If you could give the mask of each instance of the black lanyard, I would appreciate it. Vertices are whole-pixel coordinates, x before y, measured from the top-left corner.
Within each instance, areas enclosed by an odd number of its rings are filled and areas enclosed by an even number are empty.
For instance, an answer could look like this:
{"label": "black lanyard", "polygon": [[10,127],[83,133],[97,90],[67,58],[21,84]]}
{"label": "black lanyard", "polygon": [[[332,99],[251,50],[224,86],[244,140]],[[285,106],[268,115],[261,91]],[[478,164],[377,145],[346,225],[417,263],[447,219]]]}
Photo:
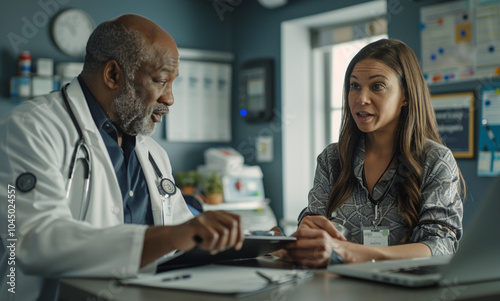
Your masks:
{"label": "black lanyard", "polygon": [[[378,211],[378,204],[383,201],[384,198],[386,197],[392,186],[396,177],[396,172],[390,182],[390,183],[386,189],[385,190],[382,196],[376,200],[371,196],[369,190],[368,193],[368,197],[370,201],[374,204],[374,219],[372,223],[375,228],[377,228],[379,223],[380,223]],[[375,187],[379,182],[385,173],[386,173],[395,157],[396,153],[395,153],[391,159],[391,160],[384,171],[373,186],[375,189]],[[367,186],[366,181],[365,173],[364,170],[364,166],[363,168],[363,181],[365,186]]]}
{"label": "black lanyard", "polygon": [[[368,191],[368,199],[375,205],[377,205],[386,197],[392,186],[396,177],[396,173],[391,180],[390,184],[386,188],[382,196],[375,200],[370,194],[370,191]],[[396,153],[392,156],[392,157],[389,163],[383,172],[374,185],[373,188],[377,187],[376,186],[382,178],[385,173],[387,172],[391,165],[391,164],[395,157]],[[367,186],[364,168],[364,165],[363,168],[362,174],[364,185]]]}

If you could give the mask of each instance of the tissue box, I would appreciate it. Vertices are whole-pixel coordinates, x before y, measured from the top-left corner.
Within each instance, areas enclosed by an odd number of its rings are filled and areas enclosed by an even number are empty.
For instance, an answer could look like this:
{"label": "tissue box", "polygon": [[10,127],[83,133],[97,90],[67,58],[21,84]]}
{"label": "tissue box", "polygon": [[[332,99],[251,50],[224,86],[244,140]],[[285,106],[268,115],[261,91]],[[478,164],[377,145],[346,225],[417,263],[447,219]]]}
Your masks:
{"label": "tissue box", "polygon": [[39,58],[36,63],[36,67],[37,75],[42,76],[51,76],[53,75],[54,63],[52,59],[48,58]]}
{"label": "tissue box", "polygon": [[33,97],[41,95],[47,94],[54,90],[54,81],[52,77],[33,76],[31,79],[31,93]]}

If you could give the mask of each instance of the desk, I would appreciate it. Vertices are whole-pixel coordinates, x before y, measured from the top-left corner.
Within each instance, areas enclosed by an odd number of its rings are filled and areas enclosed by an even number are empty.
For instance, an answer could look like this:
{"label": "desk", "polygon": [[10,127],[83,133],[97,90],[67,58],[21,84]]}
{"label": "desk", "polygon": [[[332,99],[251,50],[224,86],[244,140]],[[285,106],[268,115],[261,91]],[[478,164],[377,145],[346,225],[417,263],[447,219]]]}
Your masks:
{"label": "desk", "polygon": [[[223,300],[234,300],[247,301],[254,300],[285,301],[346,300],[359,300],[382,301],[393,300],[416,301],[428,300],[432,301],[443,300],[474,300],[479,301],[500,300],[500,280],[452,287],[434,287],[414,289],[340,277],[323,269],[315,271],[314,277],[297,283],[288,283],[254,294],[239,298],[224,295],[181,291],[131,286],[120,286],[115,280],[105,279],[61,279],[61,301],[92,301],[109,300],[134,301],[173,300],[177,301],[192,300],[208,301]],[[264,258],[255,261],[257,266],[285,268],[288,264],[275,260]]]}

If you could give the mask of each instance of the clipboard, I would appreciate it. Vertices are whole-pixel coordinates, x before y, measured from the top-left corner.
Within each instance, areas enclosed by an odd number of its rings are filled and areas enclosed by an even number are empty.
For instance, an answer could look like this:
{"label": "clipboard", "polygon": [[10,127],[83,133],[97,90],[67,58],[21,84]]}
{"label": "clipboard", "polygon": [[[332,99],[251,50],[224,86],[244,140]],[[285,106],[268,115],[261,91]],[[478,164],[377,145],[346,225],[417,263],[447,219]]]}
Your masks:
{"label": "clipboard", "polygon": [[283,248],[287,243],[295,241],[297,237],[287,236],[265,236],[254,235],[250,236],[246,236],[242,247],[239,251],[233,248],[211,255],[208,251],[196,248],[186,252],[177,252],[170,256],[163,257],[157,261],[157,268],[156,273],[159,273],[176,269],[196,266],[233,260],[241,260],[254,258],[265,255]]}

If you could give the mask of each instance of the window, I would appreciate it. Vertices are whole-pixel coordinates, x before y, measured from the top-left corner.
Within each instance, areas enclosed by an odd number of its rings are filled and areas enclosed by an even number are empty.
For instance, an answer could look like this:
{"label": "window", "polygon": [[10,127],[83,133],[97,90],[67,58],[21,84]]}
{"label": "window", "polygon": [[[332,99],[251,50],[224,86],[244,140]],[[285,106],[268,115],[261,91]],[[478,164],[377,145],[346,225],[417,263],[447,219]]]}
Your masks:
{"label": "window", "polygon": [[343,105],[343,87],[345,72],[349,63],[359,50],[368,44],[383,38],[387,38],[387,35],[378,35],[380,36],[369,37],[359,40],[344,43],[333,46],[331,50],[331,62],[330,66],[332,75],[332,79],[330,84],[332,93],[330,99],[325,100],[329,103],[329,114],[328,123],[325,125],[328,130],[327,142],[330,143],[337,142],[339,138]]}
{"label": "window", "polygon": [[[343,86],[346,69],[349,63],[359,50],[368,44],[383,38],[387,38],[387,23],[385,18],[381,18],[373,21],[364,22],[353,25],[331,28],[322,29],[313,31],[313,61],[316,61],[313,72],[314,82],[324,82],[316,85],[321,91],[314,90],[313,93],[318,96],[317,103],[324,108],[323,124],[318,124],[315,130],[321,132],[314,134],[320,142],[316,143],[320,149],[315,151],[319,153],[327,144],[337,142],[339,137],[342,118],[343,102]],[[325,129],[317,129],[322,126]]]}
{"label": "window", "polygon": [[[333,74],[331,70],[333,46],[369,36],[377,36],[379,28],[377,23],[372,23],[387,14],[387,0],[375,0],[315,15],[287,21],[281,23],[281,82],[281,99],[283,172],[283,202],[284,222],[296,223],[298,214],[307,204],[307,195],[312,186],[316,164],[316,158],[330,140],[331,133],[329,120],[334,121],[339,118],[330,117],[330,100],[333,93],[331,86]],[[350,26],[352,30],[347,34],[348,29],[343,33],[337,29]],[[371,35],[360,34],[368,29]]]}

